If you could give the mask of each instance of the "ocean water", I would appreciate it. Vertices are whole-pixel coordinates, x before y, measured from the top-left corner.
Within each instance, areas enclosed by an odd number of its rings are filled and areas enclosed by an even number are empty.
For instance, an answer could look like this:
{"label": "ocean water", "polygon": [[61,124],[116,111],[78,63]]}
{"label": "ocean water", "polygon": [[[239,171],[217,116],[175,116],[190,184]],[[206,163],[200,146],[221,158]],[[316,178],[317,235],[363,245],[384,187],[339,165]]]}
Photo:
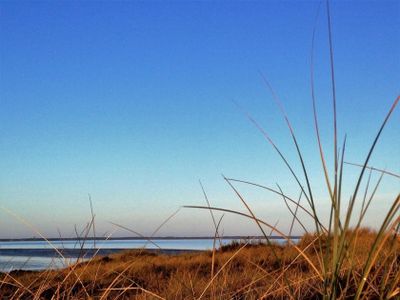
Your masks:
{"label": "ocean water", "polygon": [[77,258],[70,258],[65,260],[61,258],[57,257],[31,256],[26,256],[24,255],[18,256],[0,255],[0,272],[9,272],[15,270],[30,270],[37,271],[35,270],[53,269],[57,269],[66,267],[70,264],[76,263]]}
{"label": "ocean water", "polygon": [[[106,254],[116,252],[123,249],[161,249],[166,253],[175,253],[181,251],[211,250],[213,246],[213,239],[155,239],[151,241],[138,239],[92,240],[85,241],[71,240],[60,240],[48,242],[46,241],[0,241],[0,272],[9,272],[13,270],[35,270],[54,269],[66,267],[70,264],[75,263],[78,257],[82,257],[82,254],[86,254],[86,258],[92,257],[95,252],[100,249],[99,254]],[[241,240],[237,238],[221,239],[221,244],[228,244],[235,240]],[[62,258],[53,248],[60,249],[63,254]],[[283,243],[285,240],[277,239],[277,243]]]}

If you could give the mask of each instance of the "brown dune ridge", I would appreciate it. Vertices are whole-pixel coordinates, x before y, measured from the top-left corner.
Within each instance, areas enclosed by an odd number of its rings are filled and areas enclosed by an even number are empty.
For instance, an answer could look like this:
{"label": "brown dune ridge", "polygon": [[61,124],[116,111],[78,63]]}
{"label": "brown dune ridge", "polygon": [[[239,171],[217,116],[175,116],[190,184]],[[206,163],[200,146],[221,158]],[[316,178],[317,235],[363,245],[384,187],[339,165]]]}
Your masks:
{"label": "brown dune ridge", "polygon": [[[30,271],[17,271],[0,275],[0,294],[2,299],[261,299],[285,299],[294,297],[296,299],[322,299],[325,292],[326,279],[335,277],[324,274],[324,263],[330,259],[321,260],[319,249],[324,249],[324,256],[332,256],[332,251],[328,251],[329,239],[325,236],[309,235],[304,236],[297,245],[259,244],[243,244],[235,243],[225,246],[218,250],[174,255],[157,254],[142,250],[133,250],[96,258],[88,262],[81,262],[63,270],[34,272]],[[384,299],[397,296],[399,291],[400,249],[399,236],[388,231],[385,244],[381,249],[363,288],[362,299]],[[372,246],[377,236],[376,232],[364,228],[357,231],[357,238],[346,246],[349,256],[345,258],[338,271],[337,298],[352,299],[362,278],[360,277]],[[349,237],[354,236],[354,231],[346,233]]]}

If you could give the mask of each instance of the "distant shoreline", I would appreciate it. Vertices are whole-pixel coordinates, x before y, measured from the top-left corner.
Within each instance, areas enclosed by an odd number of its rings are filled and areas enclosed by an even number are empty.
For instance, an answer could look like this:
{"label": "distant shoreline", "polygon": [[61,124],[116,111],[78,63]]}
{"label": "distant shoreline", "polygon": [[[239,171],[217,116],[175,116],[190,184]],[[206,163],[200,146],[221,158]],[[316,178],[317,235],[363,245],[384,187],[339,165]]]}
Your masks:
{"label": "distant shoreline", "polygon": [[[75,249],[61,248],[56,250],[52,248],[46,249],[39,249],[35,248],[29,249],[0,249],[0,256],[15,256],[38,257],[71,258],[90,258],[96,256],[104,256],[120,252],[127,251],[144,251],[148,252],[161,254],[176,255],[184,253],[196,253],[205,251],[207,250],[181,249],[165,249],[149,248],[151,249],[143,248],[95,248]],[[61,257],[60,252],[62,255]]]}
{"label": "distant shoreline", "polygon": [[[203,240],[201,239],[212,240],[216,237],[204,236],[187,236],[183,237],[169,236],[164,236],[162,237],[86,237],[56,238],[35,238],[37,237],[29,238],[0,238],[0,242],[17,242],[40,241],[93,241],[116,240]],[[225,236],[220,239],[244,240],[253,239],[267,239],[263,236]],[[272,236],[268,239],[287,239],[281,236]],[[291,236],[290,239],[300,239],[302,236]]]}

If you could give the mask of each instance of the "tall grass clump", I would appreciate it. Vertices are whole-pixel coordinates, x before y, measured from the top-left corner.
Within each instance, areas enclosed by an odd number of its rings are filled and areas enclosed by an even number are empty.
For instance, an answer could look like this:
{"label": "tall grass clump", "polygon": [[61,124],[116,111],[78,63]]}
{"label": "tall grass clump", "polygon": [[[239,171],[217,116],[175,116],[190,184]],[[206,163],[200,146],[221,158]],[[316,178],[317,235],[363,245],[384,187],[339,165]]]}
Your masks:
{"label": "tall grass clump", "polygon": [[[330,212],[328,220],[324,220],[317,211],[315,194],[312,189],[311,180],[302,151],[293,126],[290,121],[279,98],[266,77],[261,74],[264,81],[280,111],[288,128],[301,168],[298,173],[269,135],[251,115],[245,113],[250,122],[259,130],[278,155],[291,174],[307,202],[305,205],[300,205],[300,198],[296,200],[283,193],[280,187],[276,189],[252,182],[231,178],[224,178],[249,213],[214,207],[188,206],[232,213],[252,219],[258,226],[268,243],[270,243],[264,228],[268,227],[288,241],[314,272],[313,280],[314,290],[313,297],[320,299],[391,299],[400,297],[400,259],[399,236],[400,218],[399,214],[400,202],[400,192],[393,200],[381,223],[373,230],[361,227],[384,175],[392,176],[398,179],[400,176],[392,172],[375,168],[368,165],[385,127],[400,100],[400,95],[394,100],[376,133],[372,138],[371,145],[361,165],[345,161],[346,147],[346,136],[339,146],[338,133],[334,57],[330,10],[328,0],[326,4],[329,50],[333,127],[332,143],[333,147],[333,168],[330,172],[321,138],[314,82],[314,49],[315,25],[312,36],[310,82],[315,132],[324,179],[329,199]],[[273,225],[257,218],[247,202],[234,185],[236,183],[246,184],[267,190],[282,197],[292,216],[291,233],[294,222],[298,222],[307,233],[296,247],[290,239],[290,234],[286,235]],[[281,287],[287,291],[287,296],[296,299],[305,297],[291,279],[287,272],[290,268],[290,264],[280,266],[282,280]],[[360,171],[355,182],[344,181],[344,164],[358,166]],[[314,228],[309,233],[297,214],[300,209],[313,219]],[[380,173],[379,179],[368,196],[372,170]],[[343,200],[343,189],[355,185],[348,202]],[[269,288],[262,297],[272,296]],[[356,204],[361,206],[360,212],[356,213]],[[362,189],[362,181],[367,180],[366,186]],[[290,209],[289,202],[293,203],[296,208]]]}

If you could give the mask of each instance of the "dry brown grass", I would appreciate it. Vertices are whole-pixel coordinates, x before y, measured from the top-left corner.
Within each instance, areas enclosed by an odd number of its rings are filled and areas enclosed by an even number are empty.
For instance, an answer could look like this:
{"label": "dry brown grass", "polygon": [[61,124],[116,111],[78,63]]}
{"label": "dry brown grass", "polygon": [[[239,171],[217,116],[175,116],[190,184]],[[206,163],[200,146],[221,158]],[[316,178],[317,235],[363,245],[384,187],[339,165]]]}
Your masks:
{"label": "dry brown grass", "polygon": [[[63,270],[35,272],[18,271],[1,275],[0,295],[2,299],[152,299],[160,298],[169,299],[258,299],[263,297],[269,299],[278,299],[294,297],[298,299],[321,299],[323,294],[323,283],[309,264],[292,245],[236,245],[216,252],[214,269],[216,274],[211,279],[212,251],[177,255],[156,254],[140,250],[133,250],[95,259],[89,262],[80,263]],[[375,298],[395,292],[399,284],[396,276],[400,266],[400,239],[392,235],[388,240],[367,280],[366,286],[362,295],[367,298]],[[342,264],[340,273],[341,289],[338,293],[338,298],[352,299],[361,278],[362,268],[376,236],[375,232],[361,228],[355,247],[355,255]],[[303,250],[316,266],[322,267],[318,254],[316,237],[312,235],[305,235],[298,245]],[[389,285],[384,285],[384,281],[392,283],[397,280],[393,289],[389,291]],[[352,268],[351,276],[346,278],[348,268]],[[320,237],[322,243],[326,243],[328,237]]]}

